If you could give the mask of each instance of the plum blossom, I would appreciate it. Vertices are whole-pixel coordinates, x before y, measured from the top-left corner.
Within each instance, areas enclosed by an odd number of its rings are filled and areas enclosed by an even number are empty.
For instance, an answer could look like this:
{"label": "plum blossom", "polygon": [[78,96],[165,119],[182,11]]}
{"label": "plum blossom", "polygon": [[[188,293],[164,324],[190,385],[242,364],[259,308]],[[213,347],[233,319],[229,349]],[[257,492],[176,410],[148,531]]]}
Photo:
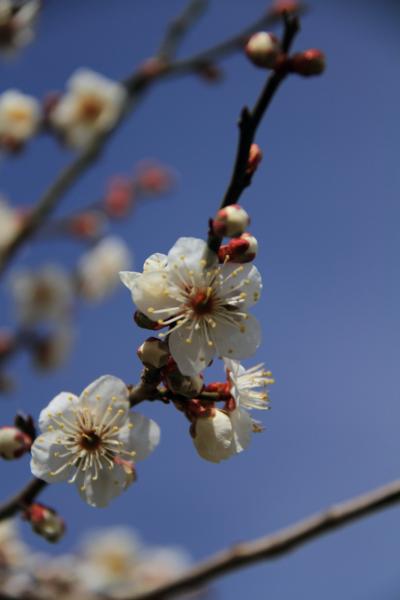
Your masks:
{"label": "plum blossom", "polygon": [[21,4],[17,4],[11,0],[0,0],[0,51],[5,53],[11,54],[30,43],[34,37],[34,25],[40,9],[40,0],[29,0]]}
{"label": "plum blossom", "polygon": [[105,238],[83,255],[79,261],[77,275],[78,275],[80,291],[85,298],[93,301],[100,300],[113,291],[119,280],[119,271],[130,267],[132,261],[132,257],[129,248],[123,240],[115,236],[110,236]]}
{"label": "plum blossom", "polygon": [[262,428],[259,423],[250,417],[248,410],[255,409],[265,410],[269,408],[268,401],[268,394],[264,388],[274,382],[270,372],[264,372],[262,363],[247,370],[237,361],[229,359],[224,359],[227,375],[229,392],[231,397],[223,409],[212,407],[208,410],[203,411],[194,421],[192,429],[193,441],[197,451],[202,458],[217,463],[243,451],[250,444],[252,432],[260,432]]}
{"label": "plum blossom", "polygon": [[8,90],[0,95],[0,143],[11,150],[17,149],[30,139],[36,132],[40,124],[41,114],[40,106],[37,100],[16,90]]}
{"label": "plum blossom", "polygon": [[19,216],[17,212],[11,208],[6,200],[2,197],[0,197],[0,254],[3,249],[7,247],[9,243],[13,240],[19,229],[21,221]]}
{"label": "plum blossom", "polygon": [[101,377],[89,385],[79,397],[67,392],[59,393],[40,414],[39,425],[42,432],[32,446],[31,470],[34,475],[49,483],[67,480],[71,483],[75,483],[82,498],[91,506],[104,507],[115,497],[121,494],[135,479],[135,462],[146,458],[159,443],[160,433],[158,425],[153,421],[137,413],[129,411],[128,389],[122,380],[110,375]]}
{"label": "plum blossom", "polygon": [[258,321],[248,313],[248,309],[259,300],[262,285],[260,274],[255,266],[229,263],[219,265],[216,258],[208,267],[204,258],[207,248],[206,242],[195,238],[180,238],[172,248],[167,256],[160,254],[153,255],[145,262],[143,273],[125,272],[120,273],[122,282],[131,290],[133,301],[141,312],[162,326],[169,326],[169,332],[160,335],[168,336],[169,350],[183,375],[196,375],[206,367],[215,355],[223,357],[240,359],[252,355],[260,344],[260,327]]}
{"label": "plum blossom", "polygon": [[74,288],[70,277],[63,269],[55,265],[45,265],[36,271],[22,270],[13,274],[10,285],[18,317],[24,325],[30,325],[44,321],[52,321],[59,322],[70,316],[74,300]]}
{"label": "plum blossom", "polygon": [[68,81],[68,91],[57,103],[50,114],[50,120],[55,129],[61,133],[69,145],[76,148],[83,148],[90,144],[98,135],[105,133],[112,129],[117,122],[123,110],[127,97],[127,93],[124,86],[91,70],[81,68],[76,71]]}

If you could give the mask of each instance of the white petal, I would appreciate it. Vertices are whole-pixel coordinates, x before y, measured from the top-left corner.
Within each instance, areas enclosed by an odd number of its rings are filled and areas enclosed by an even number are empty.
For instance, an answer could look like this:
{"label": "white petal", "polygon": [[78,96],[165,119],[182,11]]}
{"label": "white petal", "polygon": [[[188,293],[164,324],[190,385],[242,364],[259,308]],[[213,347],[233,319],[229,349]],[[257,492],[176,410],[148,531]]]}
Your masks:
{"label": "white petal", "polygon": [[141,276],[141,273],[137,272],[124,271],[120,271],[119,274],[120,278],[122,282],[128,289],[132,290],[132,288],[137,278]]}
{"label": "white petal", "polygon": [[151,271],[144,273],[134,281],[131,289],[133,302],[141,312],[145,313],[149,318],[155,320],[168,318],[169,313],[162,313],[158,314],[153,312],[154,311],[166,308],[171,308],[177,305],[177,301],[169,295],[165,273],[157,271]]}
{"label": "white petal", "polygon": [[[245,292],[246,296],[245,300],[240,304],[241,308],[246,308],[255,304],[259,299],[261,295],[262,285],[261,275],[257,268],[251,264],[240,265],[233,263],[228,263],[220,268],[223,276],[224,280],[220,288],[219,295],[226,298],[229,302],[229,297],[237,295],[241,292]],[[233,276],[230,275],[236,272],[237,274]]]}
{"label": "white petal", "polygon": [[228,416],[218,409],[214,417],[201,417],[197,419],[195,426],[195,435],[193,441],[197,451],[202,458],[212,462],[217,463],[230,457],[234,452],[232,445],[233,437],[232,424]]}
{"label": "white petal", "polygon": [[217,326],[214,331],[214,336],[217,354],[222,357],[241,359],[247,358],[255,353],[261,342],[261,331],[259,322],[252,315],[248,315],[248,319],[244,320],[240,322],[243,327],[242,330],[236,326],[218,322]]}
{"label": "white petal", "polygon": [[69,478],[75,469],[70,466],[64,469],[56,475],[53,476],[49,474],[58,470],[69,461],[69,457],[60,458],[54,453],[65,453],[65,447],[57,443],[59,432],[47,432],[39,435],[36,439],[31,448],[31,472],[37,477],[49,483],[63,481]]}
{"label": "white petal", "polygon": [[124,442],[125,447],[130,451],[135,451],[134,462],[144,460],[156,447],[159,443],[160,439],[160,428],[156,422],[136,412],[132,412],[129,417],[129,423],[133,426],[129,429],[128,424],[121,429],[119,439]]}
{"label": "white petal", "polygon": [[183,237],[178,239],[174,246],[171,249],[168,254],[168,267],[171,271],[176,267],[180,269],[184,268],[188,271],[193,271],[201,274],[204,270],[204,262],[203,264],[207,249],[207,245],[205,241],[200,239],[189,237]]}
{"label": "white petal", "polygon": [[245,411],[238,408],[230,413],[229,416],[232,424],[233,432],[233,444],[235,448],[235,452],[238,453],[242,451],[247,447],[250,442],[252,433],[252,420],[249,414]]}
{"label": "white petal", "polygon": [[81,393],[80,400],[81,405],[89,404],[91,409],[96,409],[100,418],[110,405],[115,411],[120,409],[128,411],[129,407],[129,393],[126,384],[120,379],[111,375],[104,375],[93,382]]}
{"label": "white petal", "polygon": [[143,266],[143,271],[161,271],[166,269],[168,261],[167,255],[160,253],[155,253],[146,259]]}
{"label": "white petal", "polygon": [[73,411],[79,406],[79,400],[77,396],[69,392],[61,392],[52,400],[46,408],[41,411],[39,418],[39,424],[40,428],[43,432],[47,432],[49,426],[56,428],[58,426],[54,423],[53,418],[60,413],[66,418],[74,422],[75,420],[75,416]]}
{"label": "white petal", "polygon": [[202,330],[194,331],[191,343],[187,343],[188,333],[187,329],[183,326],[170,334],[168,338],[170,352],[177,364],[179,369],[182,374],[191,376],[196,375],[205,369],[215,354],[215,348],[208,345]]}
{"label": "white petal", "polygon": [[106,507],[112,499],[120,495],[128,487],[131,482],[129,475],[125,473],[122,467],[115,465],[113,469],[104,468],[98,472],[98,479],[94,480],[91,473],[87,472],[81,476],[77,478],[76,483],[82,498],[90,505],[96,507]]}

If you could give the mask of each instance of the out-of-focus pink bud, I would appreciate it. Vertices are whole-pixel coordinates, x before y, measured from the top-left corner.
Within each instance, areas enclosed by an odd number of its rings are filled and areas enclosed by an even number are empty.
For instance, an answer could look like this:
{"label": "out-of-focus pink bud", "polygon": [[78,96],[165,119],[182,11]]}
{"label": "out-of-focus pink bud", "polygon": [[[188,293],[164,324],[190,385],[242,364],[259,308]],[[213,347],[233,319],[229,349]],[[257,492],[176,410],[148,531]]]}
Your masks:
{"label": "out-of-focus pink bud", "polygon": [[23,516],[31,525],[34,532],[43,537],[48,541],[53,543],[59,541],[64,534],[65,530],[65,522],[53,509],[38,503],[34,503],[27,508]]}
{"label": "out-of-focus pink bud", "polygon": [[213,233],[219,237],[235,237],[241,235],[248,227],[250,220],[246,211],[238,204],[234,204],[219,210],[215,218],[212,222],[212,227]]}
{"label": "out-of-focus pink bud", "polygon": [[258,166],[262,160],[263,154],[258,144],[253,143],[250,148],[246,172],[249,175],[251,175],[257,170]]}
{"label": "out-of-focus pink bud", "polygon": [[251,36],[245,47],[246,54],[253,64],[259,67],[272,69],[276,66],[277,60],[281,52],[278,38],[274,34],[267,32],[258,32]]}
{"label": "out-of-focus pink bud", "polygon": [[293,55],[289,60],[289,65],[290,71],[305,77],[319,75],[324,72],[326,65],[325,56],[323,52],[317,49],[310,49]]}
{"label": "out-of-focus pink bud", "polygon": [[245,232],[241,237],[232,239],[228,244],[221,246],[218,252],[218,255],[220,262],[232,262],[245,263],[253,261],[258,251],[258,243],[255,237],[250,234],[251,233]]}
{"label": "out-of-focus pink bud", "polygon": [[139,69],[140,74],[146,78],[151,79],[157,77],[163,73],[167,67],[166,62],[156,57],[150,57],[144,61]]}
{"label": "out-of-focus pink bud", "polygon": [[68,226],[69,232],[73,235],[80,238],[96,238],[104,231],[105,225],[105,220],[103,215],[100,211],[90,210],[73,217],[71,219]]}
{"label": "out-of-focus pink bud", "polygon": [[302,7],[301,3],[296,0],[275,0],[270,9],[269,13],[274,16],[280,16],[284,13],[298,13]]}
{"label": "out-of-focus pink bud", "polygon": [[115,177],[109,183],[104,201],[104,207],[108,215],[114,218],[121,218],[127,215],[132,206],[134,199],[134,194],[132,182],[127,177]]}
{"label": "out-of-focus pink bud", "polygon": [[0,428],[0,457],[6,460],[12,460],[20,457],[24,454],[29,451],[32,443],[32,439],[16,427],[6,426]]}
{"label": "out-of-focus pink bud", "polygon": [[145,367],[159,369],[167,365],[170,355],[167,342],[155,337],[150,337],[137,349],[137,355]]}
{"label": "out-of-focus pink bud", "polygon": [[142,193],[153,195],[154,194],[162,194],[168,192],[173,187],[174,179],[171,171],[163,165],[152,161],[146,161],[139,165],[136,177],[136,183],[139,190]]}

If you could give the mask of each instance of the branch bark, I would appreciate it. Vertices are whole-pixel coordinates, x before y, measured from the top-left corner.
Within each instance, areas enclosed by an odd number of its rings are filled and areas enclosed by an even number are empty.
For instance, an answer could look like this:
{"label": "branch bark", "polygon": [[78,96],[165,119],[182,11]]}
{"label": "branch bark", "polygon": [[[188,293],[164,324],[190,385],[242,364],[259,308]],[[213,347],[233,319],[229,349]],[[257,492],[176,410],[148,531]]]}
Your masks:
{"label": "branch bark", "polygon": [[14,496],[4,503],[0,505],[0,521],[3,520],[8,519],[27,507],[40,493],[46,486],[46,482],[36,478],[34,478]]}
{"label": "branch bark", "polygon": [[180,577],[152,591],[137,595],[133,598],[125,600],[162,600],[173,597],[184,592],[192,591],[206,584],[223,575],[234,572],[244,567],[259,562],[279,558],[313,540],[382,510],[394,506],[400,502],[400,479],[346,501],[335,505],[275,533],[257,539],[253,541],[241,543],[220,552],[209,558]]}

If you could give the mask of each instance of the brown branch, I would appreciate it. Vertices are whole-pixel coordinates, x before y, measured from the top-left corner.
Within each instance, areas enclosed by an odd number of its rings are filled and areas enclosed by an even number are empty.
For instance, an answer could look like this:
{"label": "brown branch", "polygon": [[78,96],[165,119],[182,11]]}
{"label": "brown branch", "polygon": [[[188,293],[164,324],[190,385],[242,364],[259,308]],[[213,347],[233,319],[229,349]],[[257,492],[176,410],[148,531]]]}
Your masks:
{"label": "brown branch", "polygon": [[224,550],[209,558],[180,577],[151,591],[134,596],[134,600],[163,600],[184,592],[188,592],[206,584],[220,576],[236,571],[241,568],[262,561],[270,560],[281,557],[318,537],[332,532],[353,522],[382,510],[393,506],[400,502],[400,479],[386,485],[331,507],[323,511],[270,535],[248,542],[241,543],[228,549]]}
{"label": "brown branch", "polygon": [[4,272],[11,261],[26,241],[32,238],[46,220],[50,216],[61,199],[77,181],[100,156],[108,140],[124,119],[137,103],[144,92],[157,80],[168,76],[185,74],[196,71],[209,62],[223,57],[241,47],[250,34],[264,26],[274,24],[277,20],[277,15],[266,13],[263,17],[237,35],[232,37],[225,41],[184,60],[168,63],[156,56],[155,60],[160,64],[152,73],[141,68],[123,82],[130,96],[130,104],[114,130],[106,135],[99,136],[88,148],[83,151],[67,166],[61,172],[35,205],[30,215],[14,239],[0,256],[0,275]]}
{"label": "brown branch", "polygon": [[169,62],[175,57],[178,47],[190,28],[191,28],[204,13],[208,7],[208,0],[191,0],[180,15],[171,22],[164,37],[157,54],[158,58],[165,62]]}
{"label": "brown branch", "polygon": [[[239,137],[235,161],[230,181],[221,203],[220,208],[237,203],[242,193],[251,183],[252,176],[247,170],[250,147],[254,141],[257,130],[265,113],[278,89],[289,73],[285,59],[283,59],[279,66],[271,73],[257,101],[252,110],[247,107],[243,107],[238,125],[239,129]],[[285,28],[281,43],[283,56],[289,51],[296,34],[299,30],[299,22],[297,16],[285,15]],[[210,231],[207,242],[208,248],[214,253],[218,252],[222,239]]]}
{"label": "brown branch", "polygon": [[0,506],[0,521],[10,518],[20,511],[25,509],[37,496],[46,486],[46,482],[36,478],[33,478],[25,487],[14,496],[1,505]]}

